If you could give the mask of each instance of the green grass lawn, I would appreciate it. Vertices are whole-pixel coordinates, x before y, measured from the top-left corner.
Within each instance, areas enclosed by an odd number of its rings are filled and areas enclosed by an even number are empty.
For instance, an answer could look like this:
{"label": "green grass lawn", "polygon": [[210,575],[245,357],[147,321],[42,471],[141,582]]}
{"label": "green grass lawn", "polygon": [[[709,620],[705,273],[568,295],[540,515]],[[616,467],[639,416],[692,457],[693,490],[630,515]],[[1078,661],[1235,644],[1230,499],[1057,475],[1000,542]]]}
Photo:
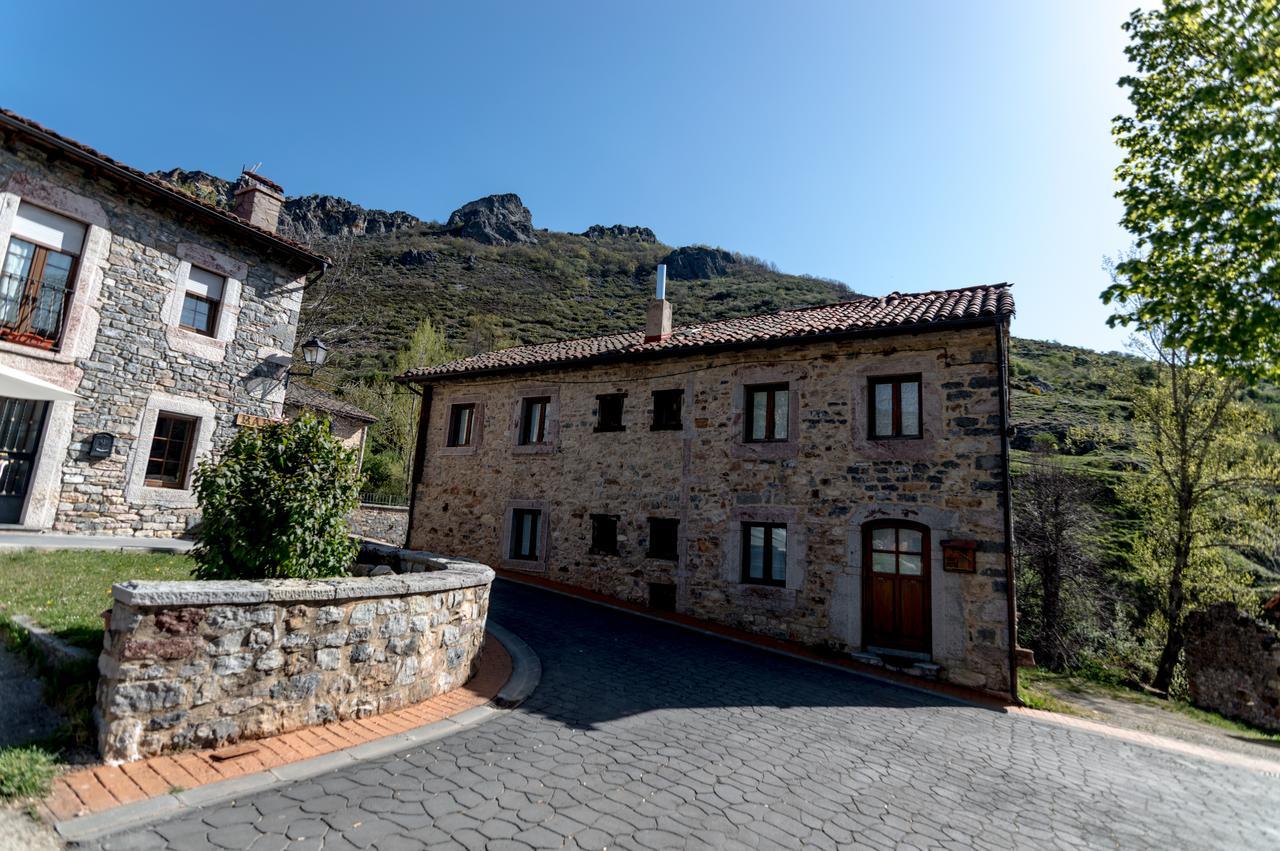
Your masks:
{"label": "green grass lawn", "polygon": [[193,563],[187,556],[155,553],[80,550],[52,551],[28,550],[0,553],[0,617],[26,614],[70,643],[92,650],[100,649],[103,625],[100,613],[111,605],[111,587],[113,583],[134,579],[167,580],[189,579]]}

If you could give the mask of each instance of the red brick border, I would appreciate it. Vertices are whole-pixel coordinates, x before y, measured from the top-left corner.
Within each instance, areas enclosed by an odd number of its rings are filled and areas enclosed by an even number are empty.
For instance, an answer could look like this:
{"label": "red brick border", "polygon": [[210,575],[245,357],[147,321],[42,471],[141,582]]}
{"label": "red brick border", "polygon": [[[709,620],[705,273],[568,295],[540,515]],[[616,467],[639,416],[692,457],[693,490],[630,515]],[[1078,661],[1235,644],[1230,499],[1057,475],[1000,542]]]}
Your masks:
{"label": "red brick border", "polygon": [[512,675],[512,659],[503,645],[490,634],[480,655],[477,673],[463,686],[402,709],[369,718],[330,723],[219,748],[159,756],[117,766],[93,765],[56,777],[51,793],[37,807],[44,819],[50,823],[105,810],[125,804],[281,766],[428,725],[490,702]]}

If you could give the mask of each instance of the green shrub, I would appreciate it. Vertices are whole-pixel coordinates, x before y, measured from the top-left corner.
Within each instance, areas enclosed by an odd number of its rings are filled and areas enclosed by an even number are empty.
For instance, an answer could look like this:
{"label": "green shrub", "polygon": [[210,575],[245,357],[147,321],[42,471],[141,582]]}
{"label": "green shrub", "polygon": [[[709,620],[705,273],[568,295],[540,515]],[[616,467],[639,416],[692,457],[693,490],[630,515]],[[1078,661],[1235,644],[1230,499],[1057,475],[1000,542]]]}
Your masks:
{"label": "green shrub", "polygon": [[56,771],[54,756],[41,748],[28,746],[0,749],[0,800],[9,800],[19,798],[38,798],[47,794]]}
{"label": "green shrub", "polygon": [[192,554],[197,564],[194,574],[199,579],[319,578],[346,574],[358,547],[348,534],[348,516],[357,506],[361,483],[356,452],[345,448],[331,433],[328,422],[308,413],[289,423],[275,423],[261,429],[242,429],[218,463],[203,462],[195,473],[195,489],[203,517]]}

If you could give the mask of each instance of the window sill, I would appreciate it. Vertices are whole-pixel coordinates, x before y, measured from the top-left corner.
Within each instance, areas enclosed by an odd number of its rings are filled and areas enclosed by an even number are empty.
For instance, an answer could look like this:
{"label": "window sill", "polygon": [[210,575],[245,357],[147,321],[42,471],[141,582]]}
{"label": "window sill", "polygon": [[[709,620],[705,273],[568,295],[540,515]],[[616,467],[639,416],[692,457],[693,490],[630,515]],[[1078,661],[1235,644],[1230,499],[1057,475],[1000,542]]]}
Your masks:
{"label": "window sill", "polygon": [[679,560],[678,556],[673,554],[659,554],[650,552],[645,554],[646,558],[653,560],[677,563]]}
{"label": "window sill", "polygon": [[518,444],[513,446],[511,450],[513,455],[528,455],[551,454],[557,452],[557,445],[549,443],[543,443],[539,444]]}
{"label": "window sill", "polygon": [[547,569],[545,561],[536,561],[520,559],[505,558],[500,561],[500,566],[506,569],[527,572],[546,572]]}
{"label": "window sill", "polygon": [[225,358],[227,341],[178,326],[169,326],[166,330],[166,335],[169,346],[173,351],[195,356],[215,362],[222,362]]}
{"label": "window sill", "polygon": [[588,554],[593,555],[609,557],[620,557],[621,553],[617,550],[603,550],[589,547]]}
{"label": "window sill", "polygon": [[593,433],[617,433],[626,432],[626,426],[608,427],[602,427],[598,426],[593,429]]}
{"label": "window sill", "polygon": [[437,454],[440,456],[462,456],[475,454],[478,449],[478,445],[474,443],[460,446],[446,446],[439,449]]}
{"label": "window sill", "polygon": [[731,457],[742,459],[772,460],[796,458],[799,453],[799,443],[795,440],[762,442],[737,440],[731,446],[730,451]]}
{"label": "window sill", "polygon": [[683,424],[679,425],[650,425],[650,432],[671,431],[678,432],[683,430]]}

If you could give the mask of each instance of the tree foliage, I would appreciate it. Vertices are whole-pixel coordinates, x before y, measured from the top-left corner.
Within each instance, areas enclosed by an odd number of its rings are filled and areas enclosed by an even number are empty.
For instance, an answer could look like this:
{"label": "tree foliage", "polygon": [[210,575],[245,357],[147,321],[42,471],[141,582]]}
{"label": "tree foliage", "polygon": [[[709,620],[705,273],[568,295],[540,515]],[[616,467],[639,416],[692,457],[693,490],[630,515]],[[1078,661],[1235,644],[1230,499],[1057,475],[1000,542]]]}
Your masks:
{"label": "tree foliage", "polygon": [[1155,602],[1148,626],[1161,645],[1153,685],[1167,691],[1183,650],[1183,617],[1192,608],[1223,600],[1246,601],[1253,580],[1237,553],[1267,537],[1276,520],[1276,490],[1280,475],[1269,419],[1262,411],[1241,401],[1241,382],[1199,365],[1185,349],[1173,344],[1155,328],[1146,339],[1157,368],[1156,384],[1135,391],[1134,410],[1138,451],[1146,469],[1123,480],[1118,494],[1140,517],[1140,532],[1133,541],[1135,563]]}
{"label": "tree foliage", "polygon": [[1231,372],[1251,376],[1280,372],[1280,11],[1280,0],[1168,0],[1160,9],[1134,11],[1125,26],[1131,40],[1126,52],[1137,71],[1119,82],[1128,88],[1134,114],[1115,118],[1113,130],[1125,157],[1116,172],[1125,209],[1122,223],[1136,238],[1136,252],[1117,265],[1117,281],[1103,293],[1104,302],[1122,304],[1111,323],[1134,324],[1140,329],[1161,327],[1173,343]]}
{"label": "tree foliage", "polygon": [[332,435],[328,422],[306,412],[292,422],[271,424],[260,429],[242,429],[218,462],[204,461],[195,472],[195,491],[203,515],[192,554],[197,564],[194,574],[199,579],[317,578],[345,574],[355,558],[357,546],[348,534],[348,516],[357,506],[361,483],[357,455]]}

